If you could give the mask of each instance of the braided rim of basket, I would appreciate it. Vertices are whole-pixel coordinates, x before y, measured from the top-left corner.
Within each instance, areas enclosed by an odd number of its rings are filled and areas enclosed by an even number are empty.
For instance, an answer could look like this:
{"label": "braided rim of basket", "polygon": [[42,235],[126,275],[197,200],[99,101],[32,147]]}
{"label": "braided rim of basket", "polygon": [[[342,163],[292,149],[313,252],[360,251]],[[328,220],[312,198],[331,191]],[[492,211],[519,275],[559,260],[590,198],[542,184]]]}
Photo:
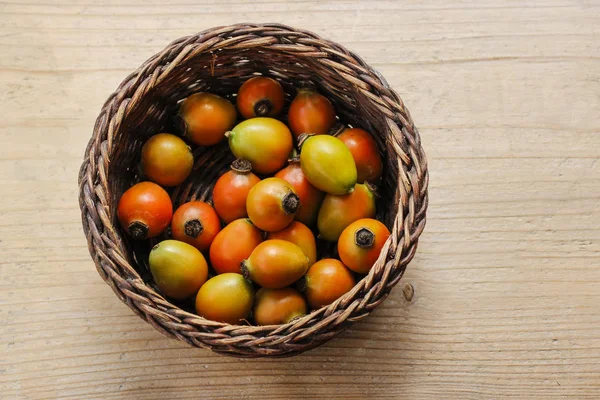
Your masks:
{"label": "braided rim of basket", "polygon": [[[320,345],[353,323],[365,317],[386,298],[390,291],[399,281],[416,251],[418,239],[424,228],[428,198],[427,194],[428,176],[426,159],[418,132],[403,102],[379,73],[367,65],[360,57],[337,44],[323,39],[313,33],[278,24],[239,24],[205,30],[198,34],[178,39],[147,61],[136,71],[127,77],[105,103],[96,122],[93,135],[87,147],[79,176],[79,200],[83,225],[90,253],[99,273],[120,299],[141,317],[162,333],[201,348],[208,348],[219,353],[245,357],[293,355]],[[324,70],[339,75],[351,84],[356,93],[369,100],[369,111],[380,115],[387,130],[383,142],[394,173],[391,184],[396,188],[390,200],[397,213],[387,223],[391,230],[391,234],[373,268],[351,291],[331,304],[284,325],[272,326],[229,325],[208,320],[183,310],[171,303],[146,284],[134,267],[115,215],[117,197],[110,190],[108,175],[110,159],[119,144],[119,131],[124,118],[144,96],[168,77],[178,65],[199,54],[226,49],[264,49],[286,53],[286,57],[307,56]]]}

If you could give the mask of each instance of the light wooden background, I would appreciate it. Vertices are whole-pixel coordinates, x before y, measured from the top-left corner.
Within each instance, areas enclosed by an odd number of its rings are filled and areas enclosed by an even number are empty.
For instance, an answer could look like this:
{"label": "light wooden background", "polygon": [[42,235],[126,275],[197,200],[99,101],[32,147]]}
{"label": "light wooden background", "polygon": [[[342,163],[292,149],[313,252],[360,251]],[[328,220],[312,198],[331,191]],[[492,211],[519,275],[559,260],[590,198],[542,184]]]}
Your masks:
{"label": "light wooden background", "polygon": [[[208,0],[144,1],[73,1],[10,0],[0,5],[0,399],[342,399],[395,398],[399,399],[600,398],[600,2],[555,0],[533,2],[436,0],[424,1],[293,1],[237,0],[233,3]],[[128,73],[175,38],[214,26],[244,21],[280,22],[313,30],[354,50],[383,73],[407,103],[421,131],[430,162],[431,185],[428,224],[417,255],[397,289],[373,315],[324,346],[291,360],[237,360],[194,349],[160,335],[123,305],[97,275],[88,253],[79,219],[76,174],[102,102]],[[415,287],[415,297],[407,302],[402,289],[407,282]]]}

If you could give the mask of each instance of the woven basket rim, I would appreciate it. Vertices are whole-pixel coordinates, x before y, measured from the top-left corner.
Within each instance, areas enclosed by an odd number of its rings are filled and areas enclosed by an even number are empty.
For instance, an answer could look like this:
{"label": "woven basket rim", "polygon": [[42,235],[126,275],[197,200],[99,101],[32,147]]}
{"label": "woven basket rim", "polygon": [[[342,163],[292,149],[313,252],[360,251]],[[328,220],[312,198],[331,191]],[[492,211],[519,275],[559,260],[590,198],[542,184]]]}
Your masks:
{"label": "woven basket rim", "polygon": [[[400,279],[416,251],[418,239],[424,228],[428,198],[427,194],[428,176],[426,158],[420,143],[420,136],[404,104],[382,75],[367,64],[357,55],[337,43],[326,40],[311,32],[278,24],[251,24],[247,23],[211,28],[196,34],[179,38],[151,57],[125,79],[105,103],[95,123],[93,135],[87,146],[79,177],[80,192],[79,197],[83,225],[91,255],[101,276],[112,288],[121,300],[141,317],[167,336],[175,337],[197,347],[210,348],[217,352],[237,356],[275,356],[296,354],[324,343],[353,322],[363,318],[385,299],[392,288]],[[209,51],[211,47],[229,42],[229,48],[260,47],[281,47],[282,51],[291,51],[288,42],[297,43],[302,41],[300,45],[316,48],[322,62],[350,81],[361,80],[355,87],[379,107],[393,134],[386,140],[396,153],[394,160],[398,161],[398,209],[394,218],[392,232],[379,256],[374,268],[347,293],[333,303],[283,325],[254,326],[250,325],[232,325],[208,320],[179,308],[148,286],[119,250],[120,231],[108,214],[108,201],[103,189],[108,188],[106,173],[119,123],[145,91],[161,82],[177,64],[196,53]],[[321,334],[317,340],[310,341],[310,337],[317,333]]]}

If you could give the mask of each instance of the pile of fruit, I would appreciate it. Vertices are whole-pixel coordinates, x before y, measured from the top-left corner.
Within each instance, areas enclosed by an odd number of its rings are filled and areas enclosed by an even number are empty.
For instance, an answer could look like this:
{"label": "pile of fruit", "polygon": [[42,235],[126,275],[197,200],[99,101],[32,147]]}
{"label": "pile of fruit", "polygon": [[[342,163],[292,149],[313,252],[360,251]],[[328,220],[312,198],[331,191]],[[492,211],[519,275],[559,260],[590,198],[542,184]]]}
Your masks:
{"label": "pile of fruit", "polygon": [[[278,81],[264,76],[256,76],[244,82],[236,96],[237,108],[225,98],[206,92],[193,94],[180,104],[179,115],[184,123],[184,139],[170,133],[160,133],[151,137],[142,148],[141,163],[145,179],[127,190],[120,199],[117,212],[121,227],[134,239],[165,238],[150,250],[148,264],[155,284],[162,294],[175,300],[195,299],[195,311],[204,318],[234,324],[254,323],[258,325],[282,324],[335,301],[354,287],[357,279],[369,272],[390,234],[385,225],[375,219],[375,186],[381,179],[382,161],[375,141],[368,132],[358,128],[344,127],[340,129],[333,106],[327,98],[311,89],[299,89],[289,108],[285,125],[279,118],[285,105],[285,92]],[[192,172],[195,157],[185,139],[195,146],[213,146],[226,139],[235,158],[229,171],[220,176],[213,188],[212,203],[193,201],[180,205],[174,213],[171,199],[164,187],[174,187],[185,181]],[[317,242],[336,243],[338,258],[317,259]],[[238,123],[238,112],[244,120]]]}

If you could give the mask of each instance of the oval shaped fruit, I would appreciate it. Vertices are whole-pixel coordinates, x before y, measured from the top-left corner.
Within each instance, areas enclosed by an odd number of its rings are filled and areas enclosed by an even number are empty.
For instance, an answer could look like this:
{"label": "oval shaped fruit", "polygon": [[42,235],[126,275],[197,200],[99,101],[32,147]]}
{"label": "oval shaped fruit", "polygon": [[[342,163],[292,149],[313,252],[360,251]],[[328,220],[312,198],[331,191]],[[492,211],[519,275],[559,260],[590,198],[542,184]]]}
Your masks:
{"label": "oval shaped fruit", "polygon": [[279,115],[283,107],[285,99],[284,91],[280,83],[274,79],[262,76],[256,76],[243,83],[238,92],[237,99],[237,107],[241,115],[246,119],[256,117],[275,117]]}
{"label": "oval shaped fruit", "polygon": [[145,174],[149,179],[161,185],[169,187],[179,185],[188,177],[192,170],[194,160],[190,147],[180,138],[174,135],[166,133],[161,133],[153,136],[147,140],[142,149],[142,167]]}
{"label": "oval shaped fruit", "polygon": [[302,277],[309,267],[310,261],[301,248],[294,244],[283,240],[274,239],[272,240],[267,240],[256,247],[248,259],[243,262],[242,268],[242,272],[246,278],[250,278],[260,286],[273,289],[283,288],[290,285]]}
{"label": "oval shaped fruit", "polygon": [[117,210],[118,219],[121,225],[134,239],[141,240],[151,237],[155,237],[164,231],[171,221],[173,211],[171,200],[167,192],[163,188],[156,184],[151,182],[140,182],[127,190],[120,198]]}
{"label": "oval shaped fruit", "polygon": [[202,251],[208,250],[214,239],[221,229],[221,224],[218,216],[214,209],[207,203],[199,201],[194,201],[183,204],[174,213],[171,225],[171,230],[173,238],[191,245]]}
{"label": "oval shaped fruit", "polygon": [[189,244],[175,240],[165,240],[153,247],[149,256],[149,265],[154,281],[163,294],[178,300],[183,300],[197,293],[201,286],[206,282],[208,274],[208,266],[204,257],[199,250]]}
{"label": "oval shaped fruit", "polygon": [[272,177],[263,180],[256,184],[249,192],[246,203],[246,208],[250,219],[255,226],[262,230],[270,232],[281,230],[291,223],[300,205],[300,201],[292,186],[287,182],[279,178]]}
{"label": "oval shaped fruit", "polygon": [[217,181],[213,189],[213,201],[214,207],[221,218],[225,223],[229,223],[237,219],[243,218],[248,216],[246,209],[246,200],[251,188],[261,180],[251,172],[251,165],[249,161],[237,159],[231,164],[231,170],[222,175]]}
{"label": "oval shaped fruit", "polygon": [[288,123],[292,131],[296,137],[304,133],[317,135],[326,134],[336,121],[334,108],[329,100],[322,95],[312,90],[300,88],[289,109],[288,116]]}
{"label": "oval shaped fruit", "polygon": [[297,221],[293,221],[291,224],[281,231],[267,233],[267,239],[275,239],[284,240],[295,244],[301,248],[304,253],[309,259],[311,266],[316,260],[317,254],[316,241],[312,231],[305,225]]}
{"label": "oval shaped fruit", "polygon": [[247,160],[251,162],[253,170],[260,174],[273,174],[284,166],[291,151],[293,146],[292,136],[286,125],[276,119],[264,117],[258,117],[246,120],[240,123],[227,133],[230,148],[235,157]]}
{"label": "oval shaped fruit", "polygon": [[334,137],[327,135],[318,135],[316,136],[307,136],[301,143],[301,153],[300,155],[301,167],[309,182],[318,189],[331,194],[341,195],[346,194],[352,191],[357,180],[357,172],[355,163],[352,154],[342,141]]}
{"label": "oval shaped fruit", "polygon": [[256,247],[263,241],[263,234],[257,227],[253,225],[249,219],[245,218],[233,221],[219,232],[213,241],[210,247],[210,260],[212,266],[218,274],[230,272],[237,273],[241,273],[240,269],[242,261],[248,258]]}
{"label": "oval shaped fruit", "polygon": [[210,320],[232,324],[237,324],[248,318],[252,309],[254,298],[254,292],[251,283],[239,274],[233,273],[225,273],[214,277],[208,280],[200,289],[197,294],[195,304],[198,315]]}
{"label": "oval shaped fruit", "polygon": [[339,260],[333,259],[323,259],[312,265],[306,274],[303,284],[304,288],[304,293],[310,306],[314,309],[331,304],[340,297],[351,290],[355,286],[355,281],[349,269],[344,266]]}
{"label": "oval shaped fruit", "polygon": [[383,165],[380,154],[376,143],[372,136],[365,130],[358,128],[345,129],[338,137],[348,148],[352,154],[357,168],[357,181],[360,183],[367,181],[375,183],[381,178]]}
{"label": "oval shaped fruit", "polygon": [[306,302],[300,293],[292,288],[274,289],[260,288],[256,295],[253,315],[257,325],[267,325],[284,324],[299,316],[306,314],[307,309]]}
{"label": "oval shaped fruit", "polygon": [[234,126],[237,118],[236,108],[229,101],[217,95],[211,93],[202,92],[191,95],[181,103],[179,114],[185,125],[185,135],[189,140],[198,145],[207,146],[214,145],[223,140],[226,132]]}
{"label": "oval shaped fruit", "polygon": [[319,211],[318,219],[317,223],[320,237],[329,241],[336,241],[339,237],[344,229],[353,222],[362,218],[373,218],[376,212],[375,201],[375,196],[368,184],[357,184],[354,191],[350,194],[341,196],[331,195],[326,195]]}
{"label": "oval shaped fruit", "polygon": [[365,219],[360,219],[350,224],[341,234],[338,243],[338,253],[342,262],[350,269],[355,272],[362,274],[368,273],[377,259],[386,241],[390,235],[390,232],[386,226],[378,220],[367,218]]}
{"label": "oval shaped fruit", "polygon": [[299,158],[294,158],[290,160],[289,165],[275,174],[275,177],[280,178],[291,184],[300,200],[300,206],[295,216],[295,219],[309,226],[314,226],[317,218],[319,208],[323,200],[325,193],[317,189],[309,182],[301,168]]}

